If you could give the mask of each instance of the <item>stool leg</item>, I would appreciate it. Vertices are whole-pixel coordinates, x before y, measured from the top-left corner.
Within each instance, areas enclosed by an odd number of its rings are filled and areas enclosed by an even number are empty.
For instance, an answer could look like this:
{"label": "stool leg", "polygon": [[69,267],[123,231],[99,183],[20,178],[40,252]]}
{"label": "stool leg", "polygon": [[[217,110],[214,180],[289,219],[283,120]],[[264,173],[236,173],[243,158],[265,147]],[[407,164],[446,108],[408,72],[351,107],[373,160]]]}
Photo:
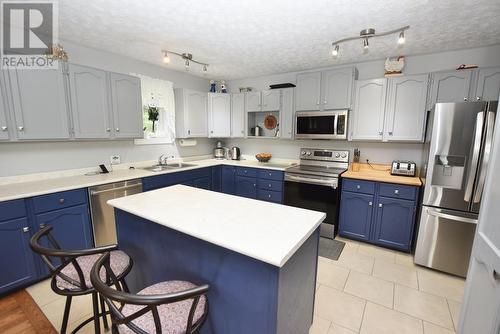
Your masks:
{"label": "stool leg", "polygon": [[66,299],[65,307],[64,312],[63,319],[61,327],[61,334],[65,334],[67,329],[68,322],[71,304],[72,298],[72,296],[67,296]]}
{"label": "stool leg", "polygon": [[100,303],[101,309],[101,311],[103,315],[103,321],[104,327],[106,331],[109,330],[108,322],[107,320],[106,309],[104,299],[100,294],[99,296]]}
{"label": "stool leg", "polygon": [[99,306],[98,296],[97,292],[93,292],[92,294],[93,308],[94,318],[94,322],[95,334],[100,334]]}

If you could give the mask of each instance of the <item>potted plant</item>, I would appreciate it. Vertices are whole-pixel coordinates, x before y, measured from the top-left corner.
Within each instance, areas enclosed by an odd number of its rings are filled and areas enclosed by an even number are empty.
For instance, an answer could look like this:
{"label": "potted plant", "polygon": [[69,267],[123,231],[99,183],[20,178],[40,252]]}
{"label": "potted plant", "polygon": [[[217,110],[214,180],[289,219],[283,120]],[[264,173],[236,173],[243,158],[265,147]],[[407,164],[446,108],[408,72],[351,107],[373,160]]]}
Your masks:
{"label": "potted plant", "polygon": [[148,114],[148,120],[151,121],[152,121],[152,131],[154,134],[155,130],[155,122],[158,121],[159,115],[159,108],[154,106],[148,106],[147,110]]}

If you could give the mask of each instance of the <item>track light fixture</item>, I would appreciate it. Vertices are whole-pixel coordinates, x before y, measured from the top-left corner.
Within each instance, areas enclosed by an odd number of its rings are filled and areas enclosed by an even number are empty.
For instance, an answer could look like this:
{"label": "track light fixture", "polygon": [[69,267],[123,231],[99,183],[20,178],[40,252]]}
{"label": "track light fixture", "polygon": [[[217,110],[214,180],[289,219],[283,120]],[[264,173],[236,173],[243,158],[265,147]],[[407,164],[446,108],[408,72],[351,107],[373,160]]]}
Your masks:
{"label": "track light fixture", "polygon": [[369,48],[369,39],[371,38],[385,36],[392,34],[400,33],[397,42],[398,46],[404,45],[405,41],[405,37],[404,32],[410,28],[410,26],[405,26],[400,28],[380,33],[376,33],[375,29],[371,28],[365,29],[360,32],[359,36],[350,37],[338,40],[332,43],[332,57],[338,57],[339,46],[341,43],[348,42],[354,40],[363,39],[363,52],[367,52]]}
{"label": "track light fixture", "polygon": [[193,59],[193,55],[190,53],[182,53],[182,54],[171,51],[166,50],[162,50],[163,58],[163,62],[166,64],[170,63],[170,59],[169,54],[173,54],[180,57],[185,60],[185,67],[186,71],[190,71],[191,63],[195,63],[203,66],[203,71],[205,74],[208,70],[208,68],[209,64],[197,61]]}

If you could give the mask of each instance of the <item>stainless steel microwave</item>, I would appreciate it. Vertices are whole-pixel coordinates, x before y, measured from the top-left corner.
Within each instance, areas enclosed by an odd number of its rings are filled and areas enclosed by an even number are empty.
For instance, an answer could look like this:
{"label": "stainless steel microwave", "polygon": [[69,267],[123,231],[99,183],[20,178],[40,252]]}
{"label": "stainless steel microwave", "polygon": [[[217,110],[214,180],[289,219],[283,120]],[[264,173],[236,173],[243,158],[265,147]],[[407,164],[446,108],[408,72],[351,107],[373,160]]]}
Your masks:
{"label": "stainless steel microwave", "polygon": [[347,138],[348,110],[339,110],[335,111],[316,111],[296,112],[296,126],[295,139],[329,139],[346,140]]}

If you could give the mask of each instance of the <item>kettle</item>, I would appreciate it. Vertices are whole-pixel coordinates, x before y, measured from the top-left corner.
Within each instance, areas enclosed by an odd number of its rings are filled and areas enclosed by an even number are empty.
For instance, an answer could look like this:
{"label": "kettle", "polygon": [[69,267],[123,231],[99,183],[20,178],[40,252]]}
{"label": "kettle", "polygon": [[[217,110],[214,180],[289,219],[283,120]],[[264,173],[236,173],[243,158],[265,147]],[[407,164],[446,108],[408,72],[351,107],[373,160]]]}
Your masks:
{"label": "kettle", "polygon": [[235,147],[237,146],[231,148],[231,159],[234,160],[240,160],[240,155],[241,155],[239,147]]}

